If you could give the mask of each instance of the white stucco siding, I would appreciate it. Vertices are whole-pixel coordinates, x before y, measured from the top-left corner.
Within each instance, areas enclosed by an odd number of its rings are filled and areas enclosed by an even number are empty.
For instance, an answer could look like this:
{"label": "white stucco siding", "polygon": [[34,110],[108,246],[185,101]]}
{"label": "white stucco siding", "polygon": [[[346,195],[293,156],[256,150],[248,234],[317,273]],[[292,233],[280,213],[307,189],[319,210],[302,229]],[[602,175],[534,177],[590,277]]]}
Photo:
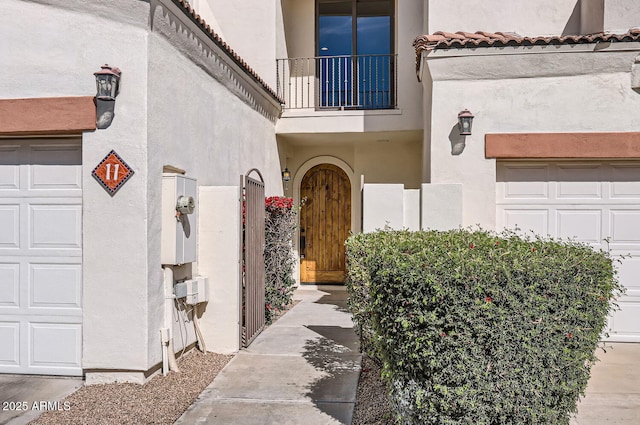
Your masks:
{"label": "white stucco siding", "polygon": [[533,36],[562,34],[579,0],[541,0],[533,2],[526,0],[469,0],[462,2],[452,2],[448,0],[429,0],[427,13],[429,21],[427,29],[430,34],[439,31],[455,32],[460,31],[474,32],[479,31],[491,31],[516,32],[522,35]]}
{"label": "white stucco siding", "polygon": [[[169,164],[186,170],[187,175],[196,178],[199,186],[238,186],[240,176],[253,168],[259,169],[265,179],[267,196],[282,194],[279,160],[273,122],[255,110],[210,75],[213,69],[219,66],[218,60],[202,44],[192,43],[192,54],[201,54],[209,68],[202,69],[189,60],[162,36],[154,33],[149,38],[149,67],[153,70],[148,79],[149,99],[149,156],[148,211],[159,211],[161,204],[161,178],[163,165]],[[148,323],[149,343],[149,367],[161,360],[159,330],[163,325],[162,307],[164,300],[160,262],[160,213],[148,217],[149,319]],[[209,270],[220,266],[209,264],[212,258],[198,258],[198,269]],[[179,330],[174,323],[174,342],[176,349],[182,345]],[[185,344],[193,342],[193,325],[190,321],[187,325],[190,334]],[[209,276],[211,284],[220,285],[217,276]],[[237,231],[225,234],[237,239]],[[228,247],[238,243],[234,240],[228,240]],[[229,265],[236,274],[238,264]],[[215,241],[224,247],[226,241]],[[193,269],[194,276],[199,270]],[[237,206],[229,205],[230,210]],[[200,217],[201,222],[207,218]]]}
{"label": "white stucco siding", "polygon": [[540,0],[533,2],[525,0],[470,0],[462,2],[453,2],[446,0],[429,0],[427,12],[428,24],[425,32],[432,33],[439,31],[455,32],[460,31],[473,32],[477,31],[502,32],[515,32],[524,36],[583,34],[602,32],[624,33],[638,24],[637,18],[640,13],[640,3],[630,0]]}
{"label": "white stucco siding", "polygon": [[[640,117],[629,112],[640,109],[640,96],[630,88],[629,72],[613,72],[609,74],[602,74],[533,78],[509,78],[500,80],[446,81],[446,75],[437,75],[438,80],[433,82],[433,102],[430,139],[430,178],[432,183],[463,183],[463,225],[473,225],[478,223],[487,228],[495,227],[495,160],[484,158],[484,135],[488,133],[635,131],[640,127]],[[462,139],[457,130],[457,113],[466,108],[475,115],[472,135]],[[453,155],[454,145],[464,140],[465,144],[463,152]],[[629,70],[635,53],[631,52],[629,56]],[[490,67],[492,58],[486,57],[486,66]],[[485,69],[476,69],[477,75],[483,75]],[[570,62],[573,56],[565,55],[566,61]]]}
{"label": "white stucco siding", "polygon": [[[66,7],[62,8],[19,0],[3,0],[0,16],[0,51],[2,55],[2,67],[0,71],[0,92],[3,98],[47,97],[62,96],[85,96],[95,94],[95,79],[93,75],[105,62],[124,69],[125,84],[127,77],[127,72],[138,59],[135,54],[129,54],[136,46],[143,33],[149,6],[141,1],[127,9],[129,23],[123,23],[116,20],[122,17],[110,10],[114,19],[105,19],[99,11],[101,5],[88,6],[84,0],[50,0],[49,3],[58,3]],[[131,45],[124,52],[119,43],[131,39]],[[91,14],[74,12],[73,7],[81,9],[94,9]],[[66,25],[64,31],[60,30],[60,22],[73,22],[73,25]]]}
{"label": "white stucco siding", "polygon": [[628,0],[604,0],[605,7],[604,14],[604,30],[607,31],[617,33],[623,33],[630,29],[640,25],[639,19],[640,15],[640,2]]}
{"label": "white stucco siding", "polygon": [[149,42],[150,50],[149,66],[154,72],[149,74],[149,138],[153,148],[149,158],[150,172],[161,174],[163,164],[169,164],[185,169],[187,174],[197,178],[199,185],[212,186],[220,185],[225,186],[238,184],[239,176],[251,168],[258,168],[264,176],[268,192],[277,193],[281,183],[279,164],[273,123],[230,92],[207,73],[186,59],[161,37],[152,34]]}
{"label": "white stucco siding", "polygon": [[232,0],[200,0],[196,6],[196,11],[200,13],[199,7],[203,12],[203,17],[206,21],[212,15],[206,11],[212,11],[216,21],[224,36],[224,40],[235,51],[272,87],[276,88],[276,70],[274,60],[277,49],[277,41],[283,28],[277,28],[277,11],[280,1],[276,0],[267,1],[261,0],[242,1]]}
{"label": "white stucco siding", "polygon": [[[147,274],[146,251],[146,83],[147,18],[139,3],[127,11],[126,24],[115,19],[106,19],[97,4],[95,13],[78,13],[66,8],[77,4],[80,9],[91,8],[83,2],[67,2],[63,8],[21,1],[8,0],[3,2],[0,18],[0,50],[3,56],[3,66],[0,72],[0,93],[6,98],[77,96],[95,95],[95,73],[104,62],[121,68],[123,85],[115,107],[115,119],[109,129],[84,134],[82,147],[83,225],[83,369],[145,369],[147,365],[146,346],[146,288]],[[91,177],[91,171],[111,149],[115,149],[136,173],[113,198]],[[65,22],[64,31],[60,30],[60,22]]]}
{"label": "white stucco siding", "polygon": [[[390,128],[403,129],[423,129],[422,110],[422,86],[414,79],[415,69],[413,58],[415,58],[415,51],[412,46],[413,41],[422,29],[422,21],[424,0],[403,0],[397,2],[395,26],[396,36],[396,52],[398,56],[397,69],[398,92],[397,97],[398,108],[402,111],[402,115],[385,124]],[[383,128],[370,130],[373,131],[380,131],[385,129]]]}
{"label": "white stucco siding", "polygon": [[287,52],[286,57],[292,58],[315,57],[315,0],[282,0],[283,15]]}

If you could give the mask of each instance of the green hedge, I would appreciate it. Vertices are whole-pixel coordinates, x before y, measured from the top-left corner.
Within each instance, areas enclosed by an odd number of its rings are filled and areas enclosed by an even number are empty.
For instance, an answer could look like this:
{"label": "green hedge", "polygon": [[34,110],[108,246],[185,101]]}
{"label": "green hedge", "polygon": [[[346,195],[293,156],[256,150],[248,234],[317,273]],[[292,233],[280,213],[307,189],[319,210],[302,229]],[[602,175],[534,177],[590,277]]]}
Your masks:
{"label": "green hedge", "polygon": [[402,422],[408,424],[568,424],[580,395],[584,394],[597,347],[615,298],[621,291],[610,256],[577,242],[521,238],[515,234],[465,230],[417,232],[385,230],[373,233],[353,235],[347,242],[349,305],[365,351],[382,362],[394,406]]}

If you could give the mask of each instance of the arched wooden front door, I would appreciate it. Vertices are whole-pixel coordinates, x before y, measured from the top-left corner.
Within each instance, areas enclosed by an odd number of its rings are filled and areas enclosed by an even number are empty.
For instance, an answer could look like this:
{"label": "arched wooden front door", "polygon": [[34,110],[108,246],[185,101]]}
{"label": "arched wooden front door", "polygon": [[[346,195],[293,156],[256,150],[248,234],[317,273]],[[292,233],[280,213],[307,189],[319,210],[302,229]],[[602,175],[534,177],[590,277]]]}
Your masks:
{"label": "arched wooden front door", "polygon": [[306,198],[306,202],[300,213],[300,238],[301,270],[301,282],[314,283],[343,283],[346,272],[345,249],[344,242],[348,238],[351,227],[351,188],[349,179],[345,172],[337,166],[329,164],[321,164],[310,169],[303,178],[301,185],[300,195],[302,199]]}

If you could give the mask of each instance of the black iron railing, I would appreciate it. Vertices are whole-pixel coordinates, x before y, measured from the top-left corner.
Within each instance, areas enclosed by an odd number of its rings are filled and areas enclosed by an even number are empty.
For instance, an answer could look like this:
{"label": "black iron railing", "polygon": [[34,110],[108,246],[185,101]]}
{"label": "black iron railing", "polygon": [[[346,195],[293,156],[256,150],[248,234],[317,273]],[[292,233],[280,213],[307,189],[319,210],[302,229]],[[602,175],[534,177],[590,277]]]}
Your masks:
{"label": "black iron railing", "polygon": [[285,109],[301,109],[305,108],[326,109],[393,109],[397,108],[397,78],[396,73],[397,55],[356,55],[352,56],[327,56],[307,58],[289,58],[277,60],[277,92],[285,101]]}

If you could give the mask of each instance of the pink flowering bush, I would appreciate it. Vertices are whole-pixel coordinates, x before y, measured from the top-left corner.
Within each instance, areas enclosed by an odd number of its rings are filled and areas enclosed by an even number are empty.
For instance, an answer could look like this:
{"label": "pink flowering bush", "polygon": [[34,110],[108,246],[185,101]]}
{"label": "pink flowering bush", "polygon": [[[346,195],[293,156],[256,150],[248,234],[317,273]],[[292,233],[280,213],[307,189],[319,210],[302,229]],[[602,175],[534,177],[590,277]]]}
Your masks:
{"label": "pink flowering bush", "polygon": [[271,323],[275,315],[289,305],[292,301],[293,290],[295,285],[294,268],[296,259],[293,252],[293,238],[296,227],[296,220],[297,212],[294,207],[292,198],[276,196],[265,199],[265,287],[265,318],[267,323]]}

